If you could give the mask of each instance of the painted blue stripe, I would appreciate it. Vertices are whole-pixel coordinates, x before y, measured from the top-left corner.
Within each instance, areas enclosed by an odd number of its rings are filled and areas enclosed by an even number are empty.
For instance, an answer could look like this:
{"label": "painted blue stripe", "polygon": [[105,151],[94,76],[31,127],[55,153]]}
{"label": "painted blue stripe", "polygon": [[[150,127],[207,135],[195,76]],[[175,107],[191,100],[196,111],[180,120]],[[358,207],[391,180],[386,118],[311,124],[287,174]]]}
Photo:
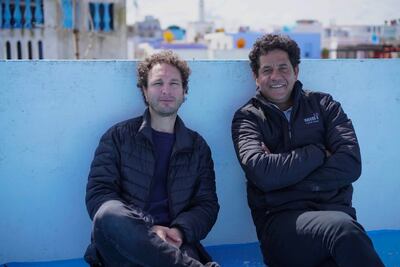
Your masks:
{"label": "painted blue stripe", "polygon": [[72,0],[62,0],[62,4],[63,20],[63,27],[67,29],[72,29],[74,25],[73,24],[73,18],[72,20],[73,15],[72,4]]}
{"label": "painted blue stripe", "polygon": [[4,28],[11,28],[11,17],[12,19],[10,8],[10,0],[5,0],[5,10],[4,10],[5,12],[4,17],[5,21],[4,24]]}
{"label": "painted blue stripe", "polygon": [[24,16],[25,20],[24,27],[25,28],[31,29],[32,27],[32,18],[31,5],[31,0],[25,0],[25,9]]}
{"label": "painted blue stripe", "polygon": [[21,28],[22,26],[22,20],[21,7],[20,0],[15,0],[15,5],[13,16],[14,20],[14,24],[13,27],[16,28]]}
{"label": "painted blue stripe", "polygon": [[41,8],[42,0],[35,0],[35,14],[34,12],[35,20],[36,24],[43,24],[44,20],[42,10]]}
{"label": "painted blue stripe", "polygon": [[105,3],[103,4],[104,8],[104,15],[103,19],[104,25],[103,31],[106,32],[107,32],[111,31],[110,22],[111,24],[110,9],[110,5],[109,3]]}
{"label": "painted blue stripe", "polygon": [[94,26],[95,31],[101,30],[100,29],[100,21],[101,23],[100,13],[99,9],[100,5],[99,3],[93,3],[94,5],[94,16],[93,20]]}
{"label": "painted blue stripe", "polygon": [[3,7],[1,0],[0,3],[0,28],[2,28],[2,23],[3,25],[2,20],[2,5]]}

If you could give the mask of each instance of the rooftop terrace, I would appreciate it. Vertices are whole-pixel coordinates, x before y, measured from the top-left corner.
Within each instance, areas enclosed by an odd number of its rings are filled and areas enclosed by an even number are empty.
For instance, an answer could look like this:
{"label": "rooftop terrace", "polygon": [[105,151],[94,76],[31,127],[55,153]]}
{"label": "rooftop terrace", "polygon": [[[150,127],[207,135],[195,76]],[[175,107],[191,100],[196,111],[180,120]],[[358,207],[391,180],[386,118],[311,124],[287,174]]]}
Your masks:
{"label": "rooftop terrace", "polygon": [[[101,134],[116,122],[141,114],[144,108],[140,92],[136,87],[135,62],[129,61],[0,61],[0,124],[1,128],[0,149],[0,263],[50,261],[79,259],[74,261],[58,262],[59,266],[78,266],[83,263],[81,259],[89,240],[91,224],[84,205],[85,188],[89,165]],[[398,231],[376,231],[381,230],[400,230],[400,178],[398,173],[400,144],[400,60],[304,60],[300,66],[300,79],[306,88],[328,92],[341,102],[344,109],[353,121],[360,142],[363,161],[362,177],[354,184],[355,188],[353,202],[358,212],[358,218],[368,231],[387,266],[400,266],[400,236]],[[246,198],[244,176],[235,156],[230,135],[230,125],[234,111],[254,94],[255,86],[247,61],[189,61],[193,72],[190,79],[188,96],[179,113],[188,127],[195,129],[207,140],[212,150],[217,180],[217,191],[221,208],[217,223],[203,243],[209,248],[212,255],[227,266],[257,266],[260,262],[254,227],[251,220]],[[238,257],[239,263],[228,263],[236,259],[233,255]],[[6,266],[24,266],[17,264],[10,264]],[[240,247],[231,244],[247,244]]]}

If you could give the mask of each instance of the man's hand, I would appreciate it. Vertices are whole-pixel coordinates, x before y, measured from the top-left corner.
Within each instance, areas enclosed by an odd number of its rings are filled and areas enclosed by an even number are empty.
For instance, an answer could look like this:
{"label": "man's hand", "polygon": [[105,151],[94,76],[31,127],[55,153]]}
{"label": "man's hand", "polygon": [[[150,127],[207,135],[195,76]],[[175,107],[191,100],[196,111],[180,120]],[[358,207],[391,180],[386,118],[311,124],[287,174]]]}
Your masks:
{"label": "man's hand", "polygon": [[176,228],[170,228],[163,226],[158,225],[154,225],[151,229],[151,231],[155,233],[163,240],[171,245],[176,247],[179,248],[182,244],[183,240],[182,242],[183,237],[181,231]]}
{"label": "man's hand", "polygon": [[166,227],[158,225],[154,225],[153,227],[152,225],[151,231],[157,234],[160,238],[166,242],[167,242],[166,239],[167,234],[166,233],[166,229],[169,229]]}
{"label": "man's hand", "polygon": [[265,154],[271,154],[270,150],[269,150],[263,142],[261,142],[261,147],[264,151]]}
{"label": "man's hand", "polygon": [[179,229],[175,228],[169,228],[169,229],[167,237],[167,242],[176,247],[179,248],[182,244],[183,237],[181,232]]}

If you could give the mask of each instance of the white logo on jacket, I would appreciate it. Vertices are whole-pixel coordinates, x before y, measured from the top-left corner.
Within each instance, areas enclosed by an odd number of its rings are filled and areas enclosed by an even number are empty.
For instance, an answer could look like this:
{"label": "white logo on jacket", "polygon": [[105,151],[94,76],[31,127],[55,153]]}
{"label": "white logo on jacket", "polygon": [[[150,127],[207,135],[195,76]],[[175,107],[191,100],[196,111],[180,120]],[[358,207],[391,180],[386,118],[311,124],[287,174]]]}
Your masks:
{"label": "white logo on jacket", "polygon": [[319,113],[313,113],[312,116],[305,118],[304,119],[304,123],[308,125],[308,124],[312,124],[320,122],[319,121]]}

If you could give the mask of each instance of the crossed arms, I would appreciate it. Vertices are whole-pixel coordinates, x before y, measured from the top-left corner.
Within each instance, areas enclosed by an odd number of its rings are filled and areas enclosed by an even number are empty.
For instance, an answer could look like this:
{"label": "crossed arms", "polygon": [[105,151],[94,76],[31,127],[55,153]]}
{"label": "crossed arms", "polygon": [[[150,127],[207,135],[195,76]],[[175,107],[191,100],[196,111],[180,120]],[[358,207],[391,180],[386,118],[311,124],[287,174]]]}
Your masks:
{"label": "crossed arms", "polygon": [[361,174],[361,159],[359,147],[352,123],[347,117],[338,103],[329,96],[320,101],[325,113],[325,144],[311,143],[283,153],[272,153],[263,144],[263,138],[260,124],[254,112],[247,110],[240,110],[235,114],[232,124],[232,136],[237,156],[249,180],[262,191],[267,192],[290,187],[297,189],[309,191],[327,191],[339,189],[354,182]]}

